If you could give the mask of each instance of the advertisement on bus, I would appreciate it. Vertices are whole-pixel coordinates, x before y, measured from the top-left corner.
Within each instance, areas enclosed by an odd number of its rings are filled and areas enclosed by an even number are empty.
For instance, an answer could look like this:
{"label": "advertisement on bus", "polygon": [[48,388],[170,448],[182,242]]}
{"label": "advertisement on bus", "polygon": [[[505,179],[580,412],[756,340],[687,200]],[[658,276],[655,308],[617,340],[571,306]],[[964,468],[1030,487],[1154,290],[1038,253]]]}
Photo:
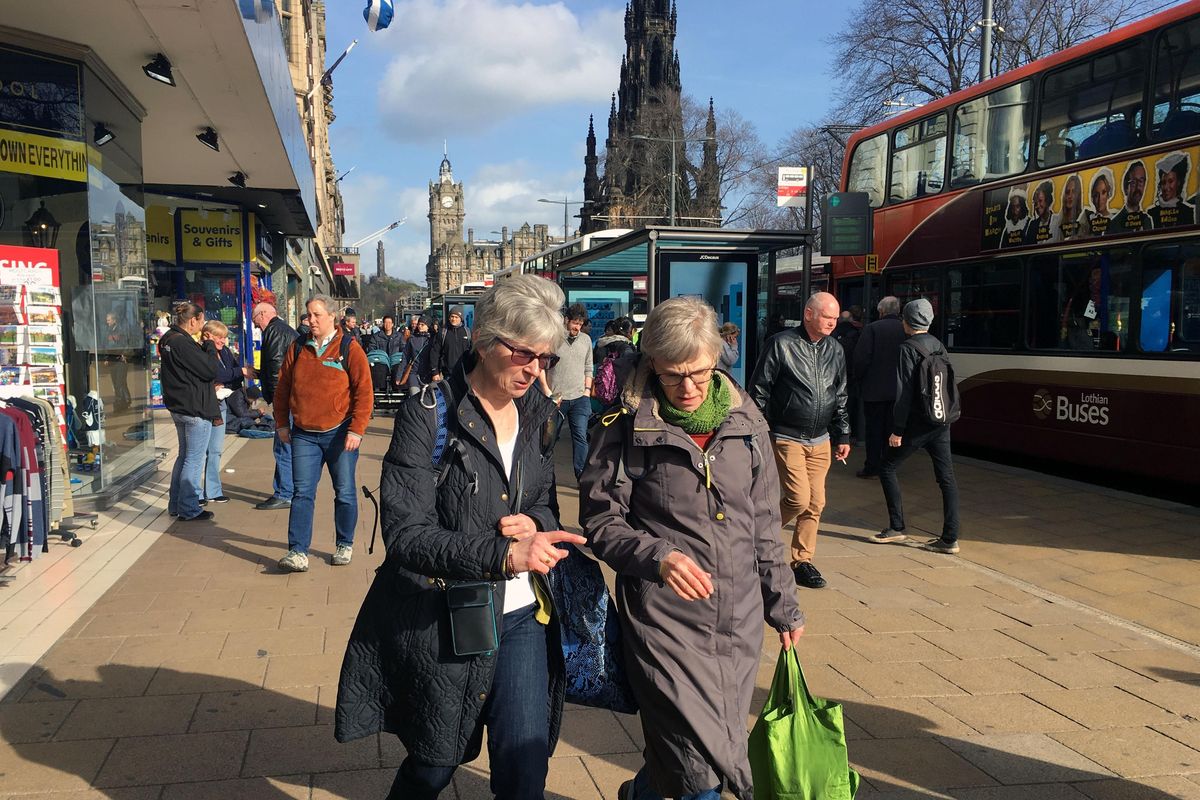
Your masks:
{"label": "advertisement on bus", "polygon": [[981,249],[985,251],[1095,239],[1105,236],[1140,233],[1198,224],[1196,206],[1200,177],[1195,169],[1200,159],[1200,145],[1156,153],[1024,183],[992,189],[985,192]]}

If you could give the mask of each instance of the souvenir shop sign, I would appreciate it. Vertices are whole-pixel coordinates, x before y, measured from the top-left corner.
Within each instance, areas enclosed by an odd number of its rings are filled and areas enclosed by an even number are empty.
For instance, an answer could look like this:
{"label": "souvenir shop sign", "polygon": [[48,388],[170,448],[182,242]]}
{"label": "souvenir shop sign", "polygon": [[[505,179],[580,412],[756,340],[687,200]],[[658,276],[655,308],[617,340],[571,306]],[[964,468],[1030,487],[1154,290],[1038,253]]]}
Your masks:
{"label": "souvenir shop sign", "polygon": [[161,206],[147,206],[146,211],[146,223],[147,257],[151,260],[174,262],[176,258],[174,227],[174,219],[167,207]]}
{"label": "souvenir shop sign", "polygon": [[1144,233],[1200,224],[1197,214],[1197,193],[1200,183],[1197,167],[1200,156],[1200,145],[1164,151],[986,191],[984,197],[981,250],[990,250],[1096,239],[1121,234]]}
{"label": "souvenir shop sign", "polygon": [[23,285],[33,287],[52,287],[58,285],[59,265],[59,252],[53,249],[0,245],[0,285]]}
{"label": "souvenir shop sign", "polygon": [[[220,211],[210,211],[203,215],[197,210],[180,210],[182,247],[184,260],[190,262],[243,263],[245,238],[244,217],[241,212],[224,213]],[[255,242],[252,237],[249,242],[249,260],[256,259]]]}

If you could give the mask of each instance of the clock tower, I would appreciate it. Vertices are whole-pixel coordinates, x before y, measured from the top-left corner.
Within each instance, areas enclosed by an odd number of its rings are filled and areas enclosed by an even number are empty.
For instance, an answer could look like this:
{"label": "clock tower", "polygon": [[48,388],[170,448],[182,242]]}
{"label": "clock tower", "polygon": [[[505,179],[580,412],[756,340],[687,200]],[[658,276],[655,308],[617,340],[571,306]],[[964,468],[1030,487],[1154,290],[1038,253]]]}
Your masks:
{"label": "clock tower", "polygon": [[444,154],[439,170],[438,181],[429,183],[429,214],[431,238],[430,252],[434,255],[442,244],[461,243],[464,238],[465,207],[462,182],[455,183],[448,154]]}

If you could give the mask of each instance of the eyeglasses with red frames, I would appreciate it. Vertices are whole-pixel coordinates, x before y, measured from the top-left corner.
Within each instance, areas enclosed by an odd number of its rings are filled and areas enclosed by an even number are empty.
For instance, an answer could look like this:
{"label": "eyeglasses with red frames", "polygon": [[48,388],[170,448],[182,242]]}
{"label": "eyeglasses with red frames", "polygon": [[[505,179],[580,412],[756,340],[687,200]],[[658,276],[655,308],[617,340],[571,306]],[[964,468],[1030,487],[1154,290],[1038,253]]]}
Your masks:
{"label": "eyeglasses with red frames", "polygon": [[511,351],[510,360],[515,366],[526,366],[536,359],[539,363],[539,367],[543,370],[551,369],[559,362],[560,358],[557,354],[538,354],[525,349],[516,347],[501,338],[496,340]]}

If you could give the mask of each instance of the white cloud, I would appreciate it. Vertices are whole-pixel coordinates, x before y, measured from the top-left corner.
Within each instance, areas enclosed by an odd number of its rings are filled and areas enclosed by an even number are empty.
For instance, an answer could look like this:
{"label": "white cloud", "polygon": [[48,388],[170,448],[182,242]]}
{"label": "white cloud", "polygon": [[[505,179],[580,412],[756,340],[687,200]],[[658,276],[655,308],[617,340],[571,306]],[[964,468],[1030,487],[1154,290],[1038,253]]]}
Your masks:
{"label": "white cloud", "polygon": [[579,17],[561,2],[545,5],[487,0],[413,0],[397,5],[396,18],[379,42],[395,53],[385,71],[379,90],[380,113],[387,131],[402,140],[434,140],[469,130],[476,134],[503,120],[517,117],[534,108],[568,102],[602,102],[610,96],[617,75],[623,48],[623,11],[619,8],[601,10]]}

